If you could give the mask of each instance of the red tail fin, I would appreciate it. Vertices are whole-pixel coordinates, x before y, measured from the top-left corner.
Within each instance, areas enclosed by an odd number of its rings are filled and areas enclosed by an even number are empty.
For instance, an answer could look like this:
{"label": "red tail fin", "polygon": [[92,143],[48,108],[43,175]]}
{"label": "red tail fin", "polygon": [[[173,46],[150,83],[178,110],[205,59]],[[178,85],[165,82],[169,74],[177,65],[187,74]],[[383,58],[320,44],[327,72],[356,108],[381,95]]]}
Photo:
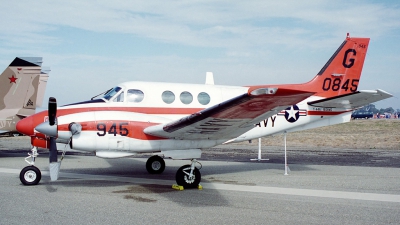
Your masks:
{"label": "red tail fin", "polygon": [[357,91],[358,86],[369,42],[370,38],[353,38],[347,37],[345,41],[341,45],[315,77],[310,82],[299,85],[301,87],[295,87],[307,91],[316,92],[315,95],[323,97],[331,97],[351,93]]}

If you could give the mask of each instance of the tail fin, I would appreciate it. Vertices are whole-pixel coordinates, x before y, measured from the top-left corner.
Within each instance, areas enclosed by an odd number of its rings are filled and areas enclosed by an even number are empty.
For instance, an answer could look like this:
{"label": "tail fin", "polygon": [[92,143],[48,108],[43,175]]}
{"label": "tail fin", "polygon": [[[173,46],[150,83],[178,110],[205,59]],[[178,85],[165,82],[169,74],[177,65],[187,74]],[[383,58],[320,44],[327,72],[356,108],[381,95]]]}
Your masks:
{"label": "tail fin", "polygon": [[16,114],[21,116],[33,114],[37,105],[37,100],[41,98],[45,90],[43,90],[46,86],[44,82],[47,81],[47,74],[42,73],[41,69],[42,59],[41,57],[25,57],[27,58],[16,57],[0,76],[0,110],[7,109],[19,109]]}
{"label": "tail fin", "polygon": [[352,38],[347,36],[345,40],[315,77],[307,83],[300,85],[301,89],[317,93],[315,95],[322,97],[331,97],[356,92],[357,90],[363,66],[369,43],[370,38]]}

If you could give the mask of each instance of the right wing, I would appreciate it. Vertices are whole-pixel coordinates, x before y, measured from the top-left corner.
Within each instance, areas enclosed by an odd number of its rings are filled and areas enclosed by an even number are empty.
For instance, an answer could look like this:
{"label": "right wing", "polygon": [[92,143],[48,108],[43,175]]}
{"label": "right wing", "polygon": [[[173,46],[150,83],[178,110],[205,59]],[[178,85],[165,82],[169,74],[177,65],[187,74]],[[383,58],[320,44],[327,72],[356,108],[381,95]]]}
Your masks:
{"label": "right wing", "polygon": [[308,102],[308,105],[316,107],[337,108],[351,109],[355,109],[369,104],[378,101],[388,98],[392,97],[392,95],[382,90],[378,89],[379,90],[365,90],[357,91],[353,93],[341,95],[329,98]]}
{"label": "right wing", "polygon": [[178,120],[145,128],[144,133],[159,137],[184,140],[196,140],[207,139],[211,140],[232,139],[253,128],[254,124],[265,118],[273,115],[288,107],[301,101],[314,94],[313,92],[308,92],[282,88],[256,87],[258,88],[249,88],[248,93],[236,97]]}

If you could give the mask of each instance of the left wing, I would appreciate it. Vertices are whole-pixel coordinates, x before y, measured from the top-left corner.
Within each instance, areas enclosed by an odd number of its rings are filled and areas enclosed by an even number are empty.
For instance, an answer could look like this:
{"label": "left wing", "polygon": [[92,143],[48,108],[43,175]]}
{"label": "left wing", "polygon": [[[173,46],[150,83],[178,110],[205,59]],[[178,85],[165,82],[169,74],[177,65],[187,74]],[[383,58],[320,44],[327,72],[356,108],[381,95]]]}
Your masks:
{"label": "left wing", "polygon": [[353,109],[367,105],[374,102],[382,100],[387,98],[392,97],[392,95],[382,90],[378,89],[379,90],[365,90],[357,91],[353,93],[336,96],[331,98],[327,98],[310,102],[308,102],[308,105],[317,107],[336,108]]}
{"label": "left wing", "polygon": [[143,131],[147,134],[165,138],[196,140],[203,139],[209,139],[213,140],[222,139],[229,139],[234,138],[247,131],[253,128],[254,124],[265,118],[273,115],[288,107],[301,101],[314,94],[313,92],[308,92],[290,89],[278,88],[256,87],[258,88],[249,88],[248,93],[236,97],[178,120],[168,123],[148,127]]}

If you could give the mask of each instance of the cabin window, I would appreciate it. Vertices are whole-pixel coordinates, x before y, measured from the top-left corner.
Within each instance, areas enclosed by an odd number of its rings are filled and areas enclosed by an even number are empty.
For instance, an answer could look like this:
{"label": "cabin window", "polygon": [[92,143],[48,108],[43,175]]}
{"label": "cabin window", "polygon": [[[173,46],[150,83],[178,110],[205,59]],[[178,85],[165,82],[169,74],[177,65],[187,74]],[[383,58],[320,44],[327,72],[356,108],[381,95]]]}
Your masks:
{"label": "cabin window", "polygon": [[144,97],[144,93],[140,90],[134,89],[129,89],[127,92],[127,101],[130,102],[138,103],[142,101]]}
{"label": "cabin window", "polygon": [[197,97],[200,104],[205,105],[207,105],[210,101],[210,96],[206,93],[204,92],[200,92],[202,93],[199,93]]}
{"label": "cabin window", "polygon": [[122,91],[118,96],[113,99],[114,102],[123,102],[124,100],[124,92]]}
{"label": "cabin window", "polygon": [[186,91],[182,92],[180,95],[180,99],[182,103],[186,104],[190,104],[193,100],[193,98],[192,94]]}
{"label": "cabin window", "polygon": [[175,96],[173,92],[169,91],[164,91],[162,94],[162,99],[165,103],[170,104],[173,102],[174,102],[175,98]]}

